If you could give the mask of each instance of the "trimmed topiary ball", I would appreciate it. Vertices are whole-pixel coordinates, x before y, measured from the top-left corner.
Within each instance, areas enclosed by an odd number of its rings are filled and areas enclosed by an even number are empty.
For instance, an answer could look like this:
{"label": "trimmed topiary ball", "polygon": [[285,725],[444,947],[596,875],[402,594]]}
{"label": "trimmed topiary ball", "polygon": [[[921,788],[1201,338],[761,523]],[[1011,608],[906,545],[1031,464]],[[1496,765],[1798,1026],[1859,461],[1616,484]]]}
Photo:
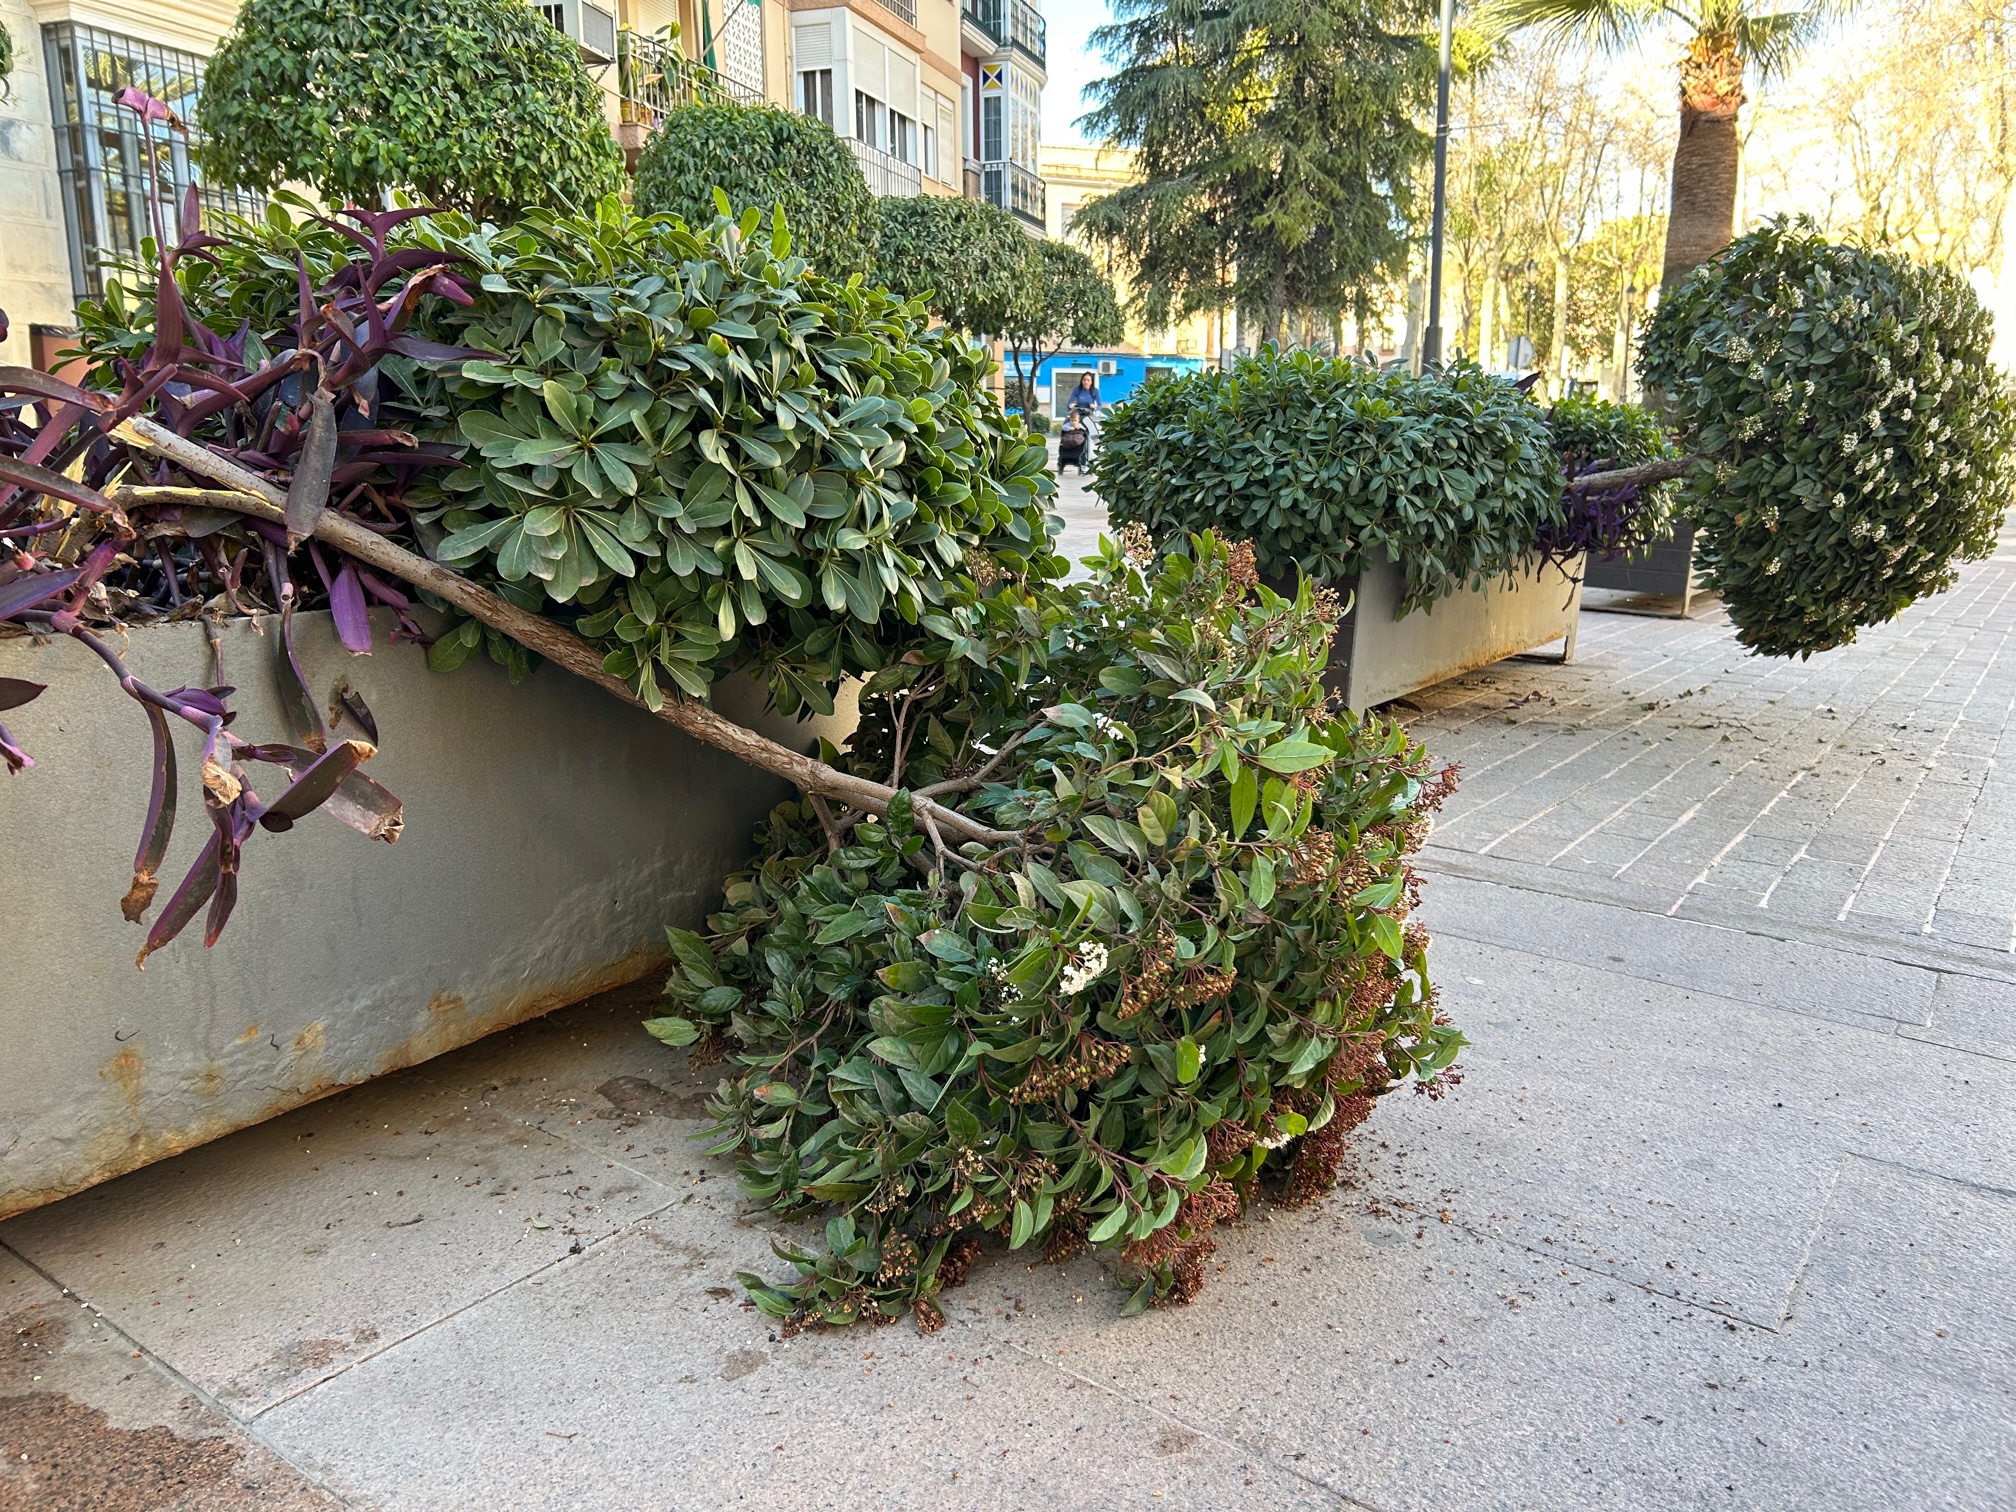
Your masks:
{"label": "trimmed topiary ball", "polygon": [[693,225],[707,225],[717,213],[714,190],[724,190],[735,214],[750,206],[767,214],[781,205],[797,252],[824,275],[841,280],[873,269],[879,234],[878,204],[849,148],[823,123],[806,115],[769,106],[694,104],[669,111],[639,158],[632,201],[640,212],[673,214]]}
{"label": "trimmed topiary ball", "polygon": [[1964,278],[1947,268],[1872,248],[1828,243],[1808,224],[1779,220],[1743,238],[1692,275],[1660,308],[1646,333],[1640,371],[1666,393],[1682,446],[1706,460],[1689,479],[1680,505],[1701,527],[1700,561],[1748,647],[1763,654],[1803,656],[1851,642],[1862,627],[1887,622],[1918,599],[1953,585],[1956,561],[1989,555],[2011,495],[2010,448],[2016,433],[2009,382],[1990,362],[1991,320]]}

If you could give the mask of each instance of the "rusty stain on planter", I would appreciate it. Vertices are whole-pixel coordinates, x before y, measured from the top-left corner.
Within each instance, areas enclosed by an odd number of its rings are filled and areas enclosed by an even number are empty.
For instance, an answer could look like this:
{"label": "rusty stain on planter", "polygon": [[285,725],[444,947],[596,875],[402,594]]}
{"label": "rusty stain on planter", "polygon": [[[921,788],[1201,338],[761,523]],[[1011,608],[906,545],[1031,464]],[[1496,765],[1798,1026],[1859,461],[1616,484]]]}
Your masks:
{"label": "rusty stain on planter", "polygon": [[[401,1070],[490,1034],[607,990],[630,984],[665,966],[663,950],[642,949],[613,964],[528,987],[472,1017],[462,996],[447,990],[437,991],[425,1006],[429,1022],[417,1032],[382,1051],[365,1074],[345,1080],[327,1080],[318,1073],[326,1038],[322,1021],[313,1021],[296,1035],[290,1055],[296,1070],[316,1065],[317,1075],[280,1089],[258,1104],[250,1119],[240,1110],[227,1117],[201,1116],[163,1128],[140,1127],[145,1062],[137,1040],[125,1043],[100,1074],[117,1083],[128,1112],[121,1128],[106,1129],[87,1145],[82,1159],[51,1185],[0,1192],[0,1220],[13,1216],[203,1144],[247,1124],[294,1110],[374,1077]],[[218,1092],[224,1088],[218,1071]]]}

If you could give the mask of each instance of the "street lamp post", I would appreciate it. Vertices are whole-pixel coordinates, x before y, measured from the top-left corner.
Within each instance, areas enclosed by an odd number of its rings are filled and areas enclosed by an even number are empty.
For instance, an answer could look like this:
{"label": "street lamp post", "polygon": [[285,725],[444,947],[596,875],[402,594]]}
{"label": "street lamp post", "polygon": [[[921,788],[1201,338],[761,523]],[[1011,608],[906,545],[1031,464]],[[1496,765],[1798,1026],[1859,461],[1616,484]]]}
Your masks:
{"label": "street lamp post", "polygon": [[1442,270],[1446,214],[1447,149],[1450,124],[1450,74],[1455,0],[1441,0],[1438,78],[1434,151],[1434,172],[1427,318],[1422,340],[1421,363],[1424,371],[1442,362],[1442,331],[1441,322]]}

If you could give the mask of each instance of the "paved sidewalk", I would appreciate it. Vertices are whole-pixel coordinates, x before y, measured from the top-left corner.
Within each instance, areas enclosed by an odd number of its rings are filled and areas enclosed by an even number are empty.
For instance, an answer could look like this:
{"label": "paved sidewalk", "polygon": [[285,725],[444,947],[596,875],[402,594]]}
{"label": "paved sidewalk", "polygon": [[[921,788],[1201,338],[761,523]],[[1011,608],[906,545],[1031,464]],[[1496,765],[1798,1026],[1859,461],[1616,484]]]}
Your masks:
{"label": "paved sidewalk", "polygon": [[1455,1512],[1571,1508],[2005,1511],[2016,1503],[2016,876],[2016,786],[1998,763],[2016,694],[2016,551],[1856,646],[1801,665],[1744,658],[1717,615],[1685,623],[1585,613],[1575,665],[1508,662],[1417,697],[1408,722],[1469,774],[1426,853],[1424,897],[1447,1008],[1475,1042],[1452,1098],[1393,1097],[1363,1130],[1347,1185],[1314,1210],[1256,1214],[1221,1245],[1215,1278],[1193,1306],[1121,1320],[1121,1295],[1086,1259],[1051,1268],[996,1254],[949,1301],[950,1326],[775,1337],[732,1275],[777,1266],[725,1167],[690,1141],[709,1081],[637,1030],[649,991],[611,994],[0,1225],[0,1508],[920,1508],[1363,1508]]}

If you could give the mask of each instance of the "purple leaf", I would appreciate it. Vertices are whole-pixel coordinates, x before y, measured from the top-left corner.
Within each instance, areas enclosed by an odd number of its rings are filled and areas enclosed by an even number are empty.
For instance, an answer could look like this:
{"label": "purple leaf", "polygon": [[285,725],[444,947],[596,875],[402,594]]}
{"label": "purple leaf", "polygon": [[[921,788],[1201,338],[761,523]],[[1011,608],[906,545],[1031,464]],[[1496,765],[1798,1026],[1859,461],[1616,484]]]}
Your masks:
{"label": "purple leaf", "polygon": [[269,831],[284,832],[300,819],[334,797],[343,782],[355,772],[360,764],[375,754],[375,747],[365,741],[347,740],[338,743],[295,776],[288,789],[259,815],[258,823]]}
{"label": "purple leaf", "polygon": [[[403,805],[392,793],[361,771],[352,771],[324,806],[329,814],[369,838],[395,843],[403,832]],[[319,758],[309,751],[295,750],[283,762],[293,777],[305,772]],[[273,751],[274,747],[260,747],[261,751]],[[262,760],[279,758],[262,756]]]}
{"label": "purple leaf", "polygon": [[133,881],[121,903],[122,915],[131,922],[139,922],[155,896],[158,886],[158,873],[172,835],[177,801],[176,757],[169,728],[164,711],[152,704],[144,704],[153,733],[153,770],[149,804],[140,844],[135,856]]}
{"label": "purple leaf", "polygon": [[393,351],[414,360],[429,362],[454,362],[492,355],[482,349],[459,346],[402,333],[393,337],[389,344]]}
{"label": "purple leaf", "polygon": [[10,776],[35,765],[34,761],[14,739],[4,724],[0,724],[0,761],[6,765]]}
{"label": "purple leaf", "polygon": [[4,620],[58,595],[70,588],[82,575],[83,568],[71,568],[49,573],[26,576],[0,586],[0,620]]}
{"label": "purple leaf", "polygon": [[223,831],[214,830],[191,868],[150,930],[145,943],[136,959],[136,965],[143,968],[148,957],[174,939],[211,897],[218,885]]}
{"label": "purple leaf", "polygon": [[342,710],[365,734],[370,743],[375,747],[380,744],[380,737],[374,716],[360,693],[351,688],[346,680],[337,690],[337,700]]}
{"label": "purple leaf", "polygon": [[354,565],[346,561],[337,573],[329,589],[330,608],[341,642],[353,655],[367,655],[373,650],[373,637],[364,596]]}
{"label": "purple leaf", "polygon": [[326,748],[326,731],[296,654],[293,638],[293,619],[298,597],[287,568],[284,554],[277,544],[268,539],[263,542],[269,583],[280,602],[280,632],[272,644],[278,695],[298,740],[318,753]]}
{"label": "purple leaf", "polygon": [[337,431],[333,406],[328,396],[318,390],[310,399],[304,437],[288,490],[285,513],[289,550],[297,546],[302,539],[312,535],[328,502],[337,444]]}
{"label": "purple leaf", "polygon": [[87,391],[40,370],[15,366],[0,366],[0,392],[33,395],[40,398],[81,405],[94,410],[104,410],[110,403],[108,396]]}
{"label": "purple leaf", "polygon": [[164,121],[177,128],[183,128],[183,123],[173,109],[164,101],[135,86],[126,86],[114,95],[115,104],[131,109],[144,121]]}
{"label": "purple leaf", "polygon": [[45,689],[47,685],[28,680],[8,677],[0,677],[0,711],[22,706],[39,696]]}
{"label": "purple leaf", "polygon": [[235,906],[238,893],[238,875],[241,856],[241,822],[245,817],[247,799],[242,795],[225,808],[213,811],[212,817],[218,828],[219,844],[218,878],[206,924],[203,943],[206,949],[212,947],[220,936]]}
{"label": "purple leaf", "polygon": [[371,596],[389,607],[399,610],[411,608],[411,600],[406,594],[364,569],[358,568],[358,575],[361,585]]}
{"label": "purple leaf", "polygon": [[0,457],[0,483],[69,502],[97,513],[116,513],[114,507],[98,490],[35,464]]}
{"label": "purple leaf", "polygon": [[230,712],[219,693],[211,690],[185,688],[174,689],[163,696],[187,705],[207,715],[221,718]]}

